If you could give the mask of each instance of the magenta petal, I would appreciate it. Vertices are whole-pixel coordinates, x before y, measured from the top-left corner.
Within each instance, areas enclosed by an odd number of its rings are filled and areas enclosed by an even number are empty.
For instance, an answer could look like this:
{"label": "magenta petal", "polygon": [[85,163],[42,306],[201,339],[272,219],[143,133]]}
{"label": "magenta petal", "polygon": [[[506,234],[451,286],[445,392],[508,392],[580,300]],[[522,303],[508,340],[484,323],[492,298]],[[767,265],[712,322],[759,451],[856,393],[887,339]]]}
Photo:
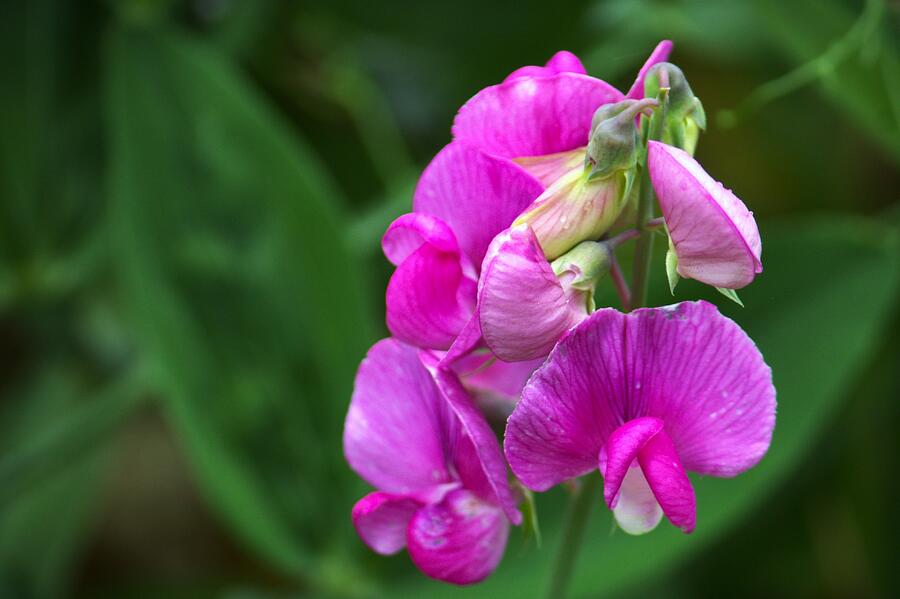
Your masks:
{"label": "magenta petal", "polygon": [[390,224],[382,239],[382,245],[383,251],[388,260],[395,265],[400,265],[406,258],[417,250],[424,244],[429,244],[437,250],[448,253],[458,252],[459,247],[454,233],[447,224],[438,218],[424,214],[411,213],[402,215]]}
{"label": "magenta petal", "polygon": [[417,350],[391,339],[385,339],[375,344],[361,364],[356,377],[354,391],[345,422],[343,442],[345,455],[352,468],[371,485],[390,493],[407,494],[452,480],[446,467],[448,454],[445,444],[443,400],[431,376],[419,360]]}
{"label": "magenta petal", "polygon": [[650,438],[638,453],[638,463],[655,497],[667,518],[684,532],[689,533],[694,530],[696,521],[696,497],[692,486],[682,465],[674,444],[663,428],[658,433]]}
{"label": "magenta petal", "polygon": [[489,155],[470,145],[456,141],[450,143],[438,153],[423,173],[416,188],[413,205],[416,211],[429,214],[445,221],[454,232],[464,255],[468,257],[475,268],[479,267],[491,239],[511,224],[513,220],[543,192],[543,186],[525,170],[509,160]]}
{"label": "magenta petal", "polygon": [[604,448],[604,455],[601,459],[601,468],[604,479],[604,498],[607,504],[611,509],[615,507],[619,490],[625,477],[642,447],[663,428],[663,422],[656,418],[645,417],[632,420],[618,428],[609,438]]}
{"label": "magenta petal", "polygon": [[669,40],[663,40],[657,45],[640,70],[635,81],[626,95],[626,99],[642,99],[644,96],[644,81],[647,73],[655,64],[667,61],[673,47],[673,43]]}
{"label": "magenta petal", "polygon": [[496,359],[487,366],[477,369],[470,375],[464,377],[465,385],[471,389],[501,397],[513,402],[517,401],[525,384],[533,373],[543,363],[544,357],[533,360],[514,362],[506,362]]}
{"label": "magenta petal", "polygon": [[505,451],[512,470],[527,487],[539,491],[594,469],[601,449],[621,423],[644,416],[661,419],[685,469],[703,474],[731,477],[755,465],[768,449],[775,420],[775,394],[770,370],[752,341],[735,323],[719,314],[715,307],[705,302],[685,302],[671,307],[638,310],[626,315],[611,309],[600,309],[573,329],[555,348],[546,362],[530,379],[506,428]]}
{"label": "magenta petal", "polygon": [[570,72],[580,74],[586,74],[586,70],[577,56],[567,51],[559,51],[546,63],[544,67],[532,66],[528,66],[522,67],[514,71],[504,79],[504,83],[522,77],[549,76],[564,72]]}
{"label": "magenta petal", "polygon": [[475,307],[476,283],[463,274],[459,253],[443,251],[429,244],[423,244],[400,264],[390,279],[386,294],[386,319],[388,328],[394,336],[406,342],[420,347],[440,349],[448,348],[469,321]]}
{"label": "magenta petal", "polygon": [[472,144],[491,154],[508,158],[543,155],[572,150],[587,144],[592,117],[598,106],[623,99],[622,93],[601,80],[575,73],[562,73],[549,77],[524,77],[486,88],[473,97],[461,108],[454,121],[453,132],[455,138]]}
{"label": "magenta petal", "polygon": [[492,244],[485,259],[479,284],[478,302],[482,333],[485,341],[494,354],[502,360],[511,361],[531,360],[547,355],[559,339],[573,326],[587,316],[586,301],[582,293],[565,289],[549,264],[531,228],[520,225],[498,236]]}
{"label": "magenta petal", "polygon": [[438,367],[432,371],[438,386],[451,409],[458,419],[463,435],[472,443],[472,451],[468,451],[464,445],[455,455],[456,466],[465,487],[479,493],[481,497],[497,504],[514,524],[520,524],[522,516],[517,507],[517,501],[509,487],[506,463],[497,439],[484,417],[474,404],[473,400],[452,371]]}
{"label": "magenta petal", "polygon": [[697,161],[686,152],[659,142],[650,141],[648,161],[650,175],[678,260],[678,273],[687,278],[692,278],[717,287],[738,289],[748,285],[761,270],[761,241],[755,220],[742,201],[706,173]]}
{"label": "magenta petal", "polygon": [[630,355],[641,358],[632,360],[631,378],[642,372],[640,389],[632,389],[631,405],[642,407],[642,414],[662,419],[686,470],[714,476],[733,476],[755,465],[768,450],[775,422],[775,393],[771,371],[754,343],[736,323],[720,314],[713,304],[700,301],[683,303],[664,308],[638,310],[629,315]]}
{"label": "magenta petal", "polygon": [[393,554],[405,547],[407,528],[415,512],[422,504],[409,497],[380,492],[374,492],[365,496],[354,505],[351,514],[354,526],[362,540],[374,551],[383,555]]}
{"label": "magenta petal", "polygon": [[511,468],[520,481],[532,490],[543,491],[561,482],[596,469],[599,453],[609,435],[618,427],[625,412],[623,399],[625,316],[612,309],[604,309],[596,312],[578,326],[556,346],[543,366],[536,371],[523,390],[522,397],[507,424],[504,449]]}
{"label": "magenta petal", "polygon": [[424,507],[416,512],[409,524],[407,535],[407,546],[411,560],[424,573],[433,578],[456,584],[471,584],[482,580],[494,570],[502,558],[509,532],[509,522],[500,509],[481,500],[465,489],[450,492],[441,503]]}

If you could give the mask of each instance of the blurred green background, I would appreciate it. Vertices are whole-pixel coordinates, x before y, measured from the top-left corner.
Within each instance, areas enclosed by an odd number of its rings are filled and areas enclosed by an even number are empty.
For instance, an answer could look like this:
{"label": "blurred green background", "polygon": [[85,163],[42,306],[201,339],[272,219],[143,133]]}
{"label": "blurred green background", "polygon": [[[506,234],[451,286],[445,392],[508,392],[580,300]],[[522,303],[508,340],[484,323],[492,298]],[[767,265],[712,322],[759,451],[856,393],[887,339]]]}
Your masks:
{"label": "blurred green background", "polygon": [[[641,539],[614,532],[609,513],[597,504],[572,589],[580,596],[737,597],[900,597],[897,575],[900,328],[900,70],[897,2],[826,0],[651,0],[596,2],[291,2],[240,0],[61,2],[32,0],[2,4],[0,37],[0,597],[220,597],[235,599],[302,597],[532,597],[543,588],[565,496],[559,489],[539,497],[543,547],[514,530],[502,565],[484,585],[461,590],[427,580],[404,557],[382,558],[366,550],[351,528],[348,509],[367,489],[344,463],[339,440],[356,365],[370,344],[384,335],[383,292],[390,270],[377,245],[386,224],[408,208],[420,169],[447,140],[454,112],[470,96],[523,64],[541,64],[559,48],[579,53],[591,73],[625,89],[655,42],[666,36],[711,119],[697,158],[756,212],[763,237],[765,272],[743,293],[744,310],[686,280],[675,299],[710,298],[749,331],[774,369],[780,411],[773,446],[759,467],[734,480],[695,479],[699,503],[698,532],[685,537],[666,524]],[[652,280],[654,303],[670,303],[659,259]]]}

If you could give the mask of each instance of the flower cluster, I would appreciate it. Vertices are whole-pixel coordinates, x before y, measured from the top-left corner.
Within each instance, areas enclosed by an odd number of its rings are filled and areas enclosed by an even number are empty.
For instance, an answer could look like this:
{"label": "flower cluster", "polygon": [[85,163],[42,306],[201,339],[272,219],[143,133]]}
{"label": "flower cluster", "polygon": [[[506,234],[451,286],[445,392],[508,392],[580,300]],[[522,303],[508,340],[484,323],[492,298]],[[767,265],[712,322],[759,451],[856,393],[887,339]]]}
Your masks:
{"label": "flower cluster", "polygon": [[[519,484],[537,492],[598,469],[604,478],[604,500],[622,529],[634,535],[652,530],[664,517],[687,533],[695,528],[696,504],[688,473],[731,477],[755,465],[767,451],[774,426],[775,394],[770,371],[750,337],[709,303],[691,302],[624,313],[595,305],[594,290],[607,276],[626,286],[616,261],[616,246],[639,235],[667,234],[669,241],[668,272],[672,290],[679,277],[692,278],[731,294],[750,283],[761,270],[761,242],[753,216],[736,196],[708,175],[692,155],[705,121],[703,109],[678,68],[666,62],[672,45],[666,40],[656,47],[626,94],[587,74],[577,56],[559,51],[543,66],[526,66],[472,97],[459,111],[452,127],[453,139],[425,168],[414,194],[413,211],[394,220],[381,240],[385,255],[396,267],[386,291],[386,321],[392,337],[373,346],[359,368],[344,434],[344,452],[351,467],[377,490],[357,502],[351,514],[359,535],[376,553],[391,554],[406,548],[413,563],[428,576],[457,584],[475,583],[491,573],[503,555],[510,527],[521,523]],[[643,218],[637,202],[651,184],[663,219]],[[502,446],[488,422],[498,416],[508,420]]]}

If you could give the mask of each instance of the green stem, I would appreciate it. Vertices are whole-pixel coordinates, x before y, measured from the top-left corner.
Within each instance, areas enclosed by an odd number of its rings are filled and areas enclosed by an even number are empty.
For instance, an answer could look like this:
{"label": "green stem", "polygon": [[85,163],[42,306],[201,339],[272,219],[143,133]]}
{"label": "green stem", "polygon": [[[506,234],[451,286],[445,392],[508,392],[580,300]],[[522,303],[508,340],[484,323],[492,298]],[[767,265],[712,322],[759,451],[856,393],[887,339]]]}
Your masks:
{"label": "green stem", "polygon": [[[654,215],[655,194],[650,179],[645,152],[641,166],[641,175],[637,221],[636,226],[641,233],[636,243],[633,266],[631,308],[641,307],[645,305],[647,296],[648,283],[654,236],[648,225]],[[651,118],[649,130],[649,140],[661,140],[663,125],[666,117],[668,94],[668,88],[661,88],[659,99],[659,107]]]}
{"label": "green stem", "polygon": [[550,584],[545,595],[549,599],[562,599],[566,596],[566,592],[581,544],[589,515],[600,485],[600,471],[595,471],[582,478],[579,486],[572,496],[563,529],[562,536],[553,566]]}

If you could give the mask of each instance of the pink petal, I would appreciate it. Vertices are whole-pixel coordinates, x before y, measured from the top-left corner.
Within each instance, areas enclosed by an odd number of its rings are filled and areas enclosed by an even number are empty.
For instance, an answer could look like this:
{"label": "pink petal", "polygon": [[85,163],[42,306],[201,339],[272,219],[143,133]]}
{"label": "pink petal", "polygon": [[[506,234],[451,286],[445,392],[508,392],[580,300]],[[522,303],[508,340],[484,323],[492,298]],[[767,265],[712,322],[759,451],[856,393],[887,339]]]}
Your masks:
{"label": "pink petal", "polygon": [[[655,498],[670,521],[687,532],[692,532],[695,523],[696,503],[693,490],[673,444],[663,426],[663,421],[657,418],[641,417],[630,421],[620,427],[609,437],[600,460],[604,476],[604,498],[611,509],[616,508],[622,484],[636,459]],[[638,494],[639,501],[644,504],[643,510],[649,521],[652,514],[645,499]]]}
{"label": "pink petal", "polygon": [[506,463],[496,437],[484,417],[474,404],[473,400],[452,371],[442,368],[432,369],[432,373],[443,396],[452,411],[456,415],[463,435],[472,445],[468,449],[464,443],[458,446],[455,456],[455,466],[466,488],[476,492],[480,497],[499,506],[513,524],[520,524],[522,517],[517,507],[518,502],[509,487]]}
{"label": "pink petal", "polygon": [[375,343],[359,367],[353,394],[345,423],[343,442],[346,459],[353,469],[370,484],[386,492],[405,495],[452,480],[446,466],[448,455],[443,422],[446,418],[443,400],[431,376],[418,359],[418,351],[391,338]]}
{"label": "pink petal", "polygon": [[425,574],[433,578],[456,584],[471,584],[482,580],[494,570],[502,558],[509,532],[509,523],[501,510],[490,504],[482,501],[468,491],[459,490],[450,493],[441,503],[424,507],[416,512],[409,524],[407,535],[407,545],[411,560]]}
{"label": "pink petal", "polygon": [[618,493],[624,479],[642,447],[653,437],[663,429],[663,422],[657,418],[643,417],[629,421],[614,431],[607,441],[602,451],[601,462],[601,468],[604,478],[604,498],[607,504],[611,509],[616,506]]}
{"label": "pink petal", "polygon": [[642,415],[654,416],[664,421],[667,432],[676,446],[681,460],[687,470],[714,476],[734,476],[756,464],[768,450],[775,422],[775,393],[771,371],[754,343],[736,323],[720,314],[713,304],[701,301],[682,303],[664,308],[638,310],[629,315],[631,356],[640,356],[639,360],[632,359],[632,373],[641,373],[641,387],[632,393],[631,404],[642,407]]}
{"label": "pink petal", "polygon": [[482,333],[485,343],[500,360],[513,361],[530,360],[547,355],[559,339],[573,326],[587,316],[586,298],[583,293],[565,289],[545,258],[543,251],[530,227],[520,226],[509,230],[495,238],[486,256],[479,286],[478,302]]}
{"label": "pink petal", "polygon": [[474,145],[491,154],[508,158],[543,155],[572,150],[587,145],[593,113],[601,105],[623,99],[622,93],[605,82],[585,75],[570,73],[562,73],[549,77],[524,77],[486,88],[473,97],[460,109],[453,126],[454,138]]}
{"label": "pink petal", "polygon": [[706,302],[686,302],[670,307],[638,310],[626,315],[611,309],[600,309],[570,332],[551,353],[546,363],[532,376],[506,428],[505,451],[512,470],[527,487],[540,491],[594,469],[601,449],[620,424],[646,415],[663,421],[684,468],[704,474],[731,477],[753,466],[767,451],[774,426],[775,394],[770,371],[754,344],[739,327]]}
{"label": "pink petal", "polygon": [[516,164],[506,159],[490,156],[473,146],[455,140],[438,153],[423,173],[415,191],[414,206],[415,211],[432,215],[446,222],[455,234],[462,252],[477,269],[492,238],[510,225],[515,218],[543,192],[543,185]]}
{"label": "pink petal", "polygon": [[547,155],[517,158],[513,161],[537,179],[545,188],[550,186],[564,175],[576,168],[584,165],[586,151],[585,148],[579,148],[574,150]]}
{"label": "pink petal", "polygon": [[686,152],[659,142],[650,141],[648,155],[649,171],[678,259],[678,273],[687,278],[692,278],[717,287],[738,289],[748,285],[761,270],[761,241],[755,220],[742,201],[706,173],[699,164]]}
{"label": "pink petal", "polygon": [[351,514],[354,526],[362,540],[375,552],[384,555],[394,554],[406,546],[406,534],[409,523],[415,512],[422,504],[409,497],[380,492],[374,492],[365,496],[354,505]]}
{"label": "pink petal", "polygon": [[385,255],[392,264],[399,266],[406,258],[417,250],[424,244],[428,244],[440,251],[448,253],[458,252],[459,248],[455,235],[448,225],[440,219],[429,215],[410,213],[402,215],[390,224],[382,239],[382,248]]}
{"label": "pink petal", "polygon": [[420,347],[442,349],[449,347],[472,317],[475,302],[476,282],[464,274],[460,254],[452,234],[446,224],[432,216],[414,213],[399,217],[389,228],[383,239],[383,245],[386,255],[399,263],[388,284],[386,295],[386,322],[392,335],[403,341]]}
{"label": "pink petal", "polygon": [[510,362],[495,359],[487,366],[473,370],[472,374],[462,376],[464,384],[468,388],[480,393],[487,393],[513,403],[517,401],[526,382],[534,372],[544,361],[544,356],[534,360]]}
{"label": "pink petal", "polygon": [[548,76],[563,72],[570,72],[580,74],[586,74],[586,70],[580,60],[573,53],[566,51],[559,51],[546,63],[544,67],[532,66],[528,66],[522,67],[514,71],[504,79],[504,83],[521,77]]}
{"label": "pink petal", "polygon": [[652,491],[667,518],[685,533],[694,531],[696,520],[696,499],[693,488],[680,461],[674,444],[664,429],[648,440],[638,453],[638,463]]}
{"label": "pink petal", "polygon": [[657,45],[640,70],[635,81],[625,97],[628,99],[642,99],[644,96],[644,81],[647,73],[655,64],[667,61],[673,47],[673,43],[669,40],[663,40]]}

